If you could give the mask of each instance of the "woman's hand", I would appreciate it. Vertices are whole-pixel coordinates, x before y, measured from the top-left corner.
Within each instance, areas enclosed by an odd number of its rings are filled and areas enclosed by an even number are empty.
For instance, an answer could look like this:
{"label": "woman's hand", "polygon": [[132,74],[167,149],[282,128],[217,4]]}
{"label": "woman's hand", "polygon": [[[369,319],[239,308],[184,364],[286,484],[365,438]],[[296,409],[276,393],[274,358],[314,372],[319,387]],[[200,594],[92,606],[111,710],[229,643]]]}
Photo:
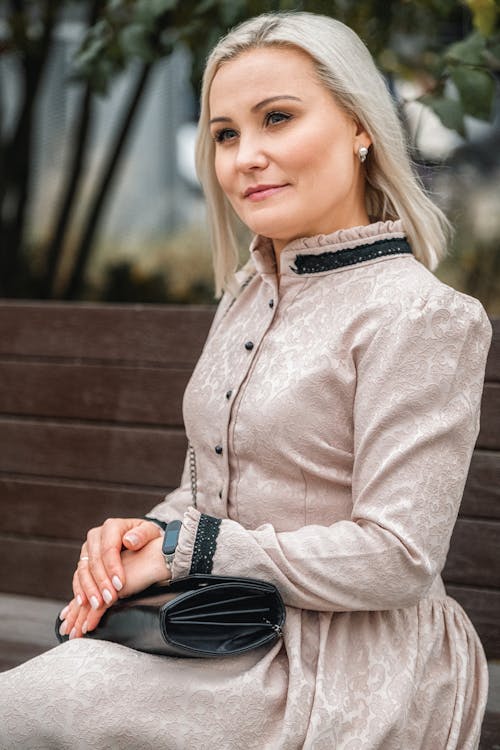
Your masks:
{"label": "woman's hand", "polygon": [[[123,598],[139,592],[156,582],[167,580],[170,575],[162,554],[162,538],[158,536],[136,552],[127,550],[121,553],[121,563],[126,583],[119,592],[116,598]],[[72,639],[95,629],[105,611],[111,604],[104,603],[96,609],[87,602],[80,604],[76,597],[63,610],[60,615],[63,622],[59,632],[63,635],[68,635]]]}
{"label": "woman's hand", "polygon": [[121,519],[112,518],[106,520],[102,526],[90,530],[82,547],[77,568],[73,577],[73,590],[75,598],[80,605],[87,604],[96,611],[115,602],[119,594],[127,585],[126,575],[122,562],[121,553],[124,546],[127,550],[138,551],[154,539],[158,539],[163,533],[160,527],[153,522],[135,518]]}

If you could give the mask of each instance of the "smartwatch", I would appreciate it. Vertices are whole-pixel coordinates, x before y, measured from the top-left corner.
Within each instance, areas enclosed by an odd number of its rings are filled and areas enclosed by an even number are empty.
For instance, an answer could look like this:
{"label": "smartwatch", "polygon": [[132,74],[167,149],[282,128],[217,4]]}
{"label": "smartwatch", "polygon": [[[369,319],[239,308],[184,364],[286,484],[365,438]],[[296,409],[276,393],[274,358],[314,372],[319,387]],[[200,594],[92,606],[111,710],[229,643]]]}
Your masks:
{"label": "smartwatch", "polygon": [[166,565],[172,575],[172,566],[178,542],[180,531],[182,527],[182,522],[179,520],[175,520],[168,523],[166,527],[162,547],[162,551]]}

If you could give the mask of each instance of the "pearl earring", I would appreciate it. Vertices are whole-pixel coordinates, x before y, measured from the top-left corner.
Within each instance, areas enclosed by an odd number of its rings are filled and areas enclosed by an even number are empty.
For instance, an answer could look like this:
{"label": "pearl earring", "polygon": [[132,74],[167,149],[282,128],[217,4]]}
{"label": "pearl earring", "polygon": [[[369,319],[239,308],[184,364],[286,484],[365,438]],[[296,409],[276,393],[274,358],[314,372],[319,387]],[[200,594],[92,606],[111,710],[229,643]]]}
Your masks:
{"label": "pearl earring", "polygon": [[368,153],[368,148],[361,146],[358,151],[358,156],[361,163],[364,163],[367,157]]}

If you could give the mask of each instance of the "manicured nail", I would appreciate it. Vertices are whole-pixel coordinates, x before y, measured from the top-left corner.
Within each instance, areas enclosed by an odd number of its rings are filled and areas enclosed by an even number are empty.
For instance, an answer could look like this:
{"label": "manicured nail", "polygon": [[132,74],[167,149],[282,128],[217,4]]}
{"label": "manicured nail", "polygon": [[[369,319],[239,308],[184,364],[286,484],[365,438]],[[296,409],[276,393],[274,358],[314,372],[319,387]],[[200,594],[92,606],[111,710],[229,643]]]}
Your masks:
{"label": "manicured nail", "polygon": [[104,601],[108,604],[110,604],[112,602],[113,598],[109,590],[108,589],[104,589],[102,592],[102,594]]}
{"label": "manicured nail", "polygon": [[88,626],[87,621],[85,621],[82,626],[82,634],[86,634],[87,632]]}
{"label": "manicured nail", "polygon": [[136,535],[132,533],[129,533],[125,535],[124,539],[125,539],[131,544],[134,546],[138,544],[139,540],[139,539]]}
{"label": "manicured nail", "polygon": [[66,633],[66,625],[67,625],[66,621],[63,621],[59,629],[59,631],[60,635],[64,636]]}
{"label": "manicured nail", "polygon": [[71,631],[69,636],[69,640],[71,640],[75,638],[76,636],[76,631],[77,633],[75,626]]}
{"label": "manicured nail", "polygon": [[98,600],[96,596],[92,596],[90,599],[90,603],[92,608],[95,610],[96,610],[99,608],[99,604]]}
{"label": "manicured nail", "polygon": [[68,605],[64,607],[59,616],[61,620],[64,620],[69,610],[69,605]]}
{"label": "manicured nail", "polygon": [[123,587],[123,585],[119,577],[115,575],[114,577],[113,575],[112,581],[114,588],[118,591],[120,591]]}
{"label": "manicured nail", "polygon": [[79,606],[81,606],[83,602],[81,595],[77,595],[76,599]]}

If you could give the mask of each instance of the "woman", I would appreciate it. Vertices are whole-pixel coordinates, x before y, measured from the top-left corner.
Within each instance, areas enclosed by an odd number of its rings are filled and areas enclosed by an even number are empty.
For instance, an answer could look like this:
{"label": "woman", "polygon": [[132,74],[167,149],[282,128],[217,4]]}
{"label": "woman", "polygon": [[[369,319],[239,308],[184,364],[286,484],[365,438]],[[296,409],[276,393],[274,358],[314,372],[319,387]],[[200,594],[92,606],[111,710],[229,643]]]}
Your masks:
{"label": "woman", "polygon": [[[62,613],[67,643],[2,676],[1,747],[226,748],[345,750],[471,750],[477,748],[487,692],[487,667],[478,637],[461,607],[446,595],[440,578],[478,430],[480,401],[491,327],[480,302],[439,282],[430,271],[444,255],[448,223],[424,194],[410,166],[399,121],[380,75],[360,39],[340,22],[306,13],[265,15],[243,23],[218,44],[208,61],[204,78],[197,158],[211,218],[217,287],[226,290],[206,344],[185,395],[184,418],[197,469],[197,509],[192,507],[189,461],[181,485],[148,515],[160,521],[183,520],[171,569],[161,555],[162,531],[155,522],[116,518],[89,532],[73,582],[75,597]],[[271,648],[224,660],[168,659],[137,653],[114,644],[82,639],[112,602],[155,581],[210,569],[215,573],[257,577],[276,583],[288,607],[284,639]],[[248,264],[236,275],[232,224],[236,214],[255,233]]]}

